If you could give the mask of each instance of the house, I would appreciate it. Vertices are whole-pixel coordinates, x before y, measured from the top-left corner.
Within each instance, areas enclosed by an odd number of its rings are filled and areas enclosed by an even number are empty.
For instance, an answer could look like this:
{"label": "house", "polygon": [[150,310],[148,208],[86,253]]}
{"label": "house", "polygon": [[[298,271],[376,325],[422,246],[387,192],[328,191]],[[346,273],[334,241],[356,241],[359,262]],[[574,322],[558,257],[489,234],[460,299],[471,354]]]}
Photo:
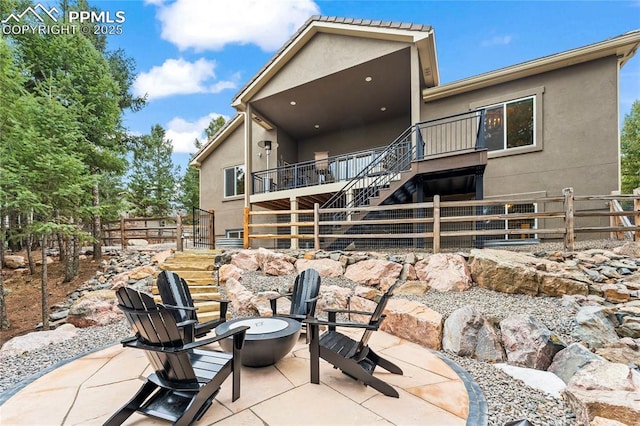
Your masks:
{"label": "house", "polygon": [[[436,194],[449,200],[505,198],[513,199],[557,195],[566,187],[573,187],[576,195],[608,194],[620,188],[619,113],[619,69],[634,55],[640,43],[640,30],[582,47],[446,84],[440,84],[434,29],[425,25],[316,16],[311,18],[233,98],[232,105],[238,112],[196,155],[191,163],[200,169],[200,208],[216,210],[216,237],[241,237],[243,225],[243,209],[260,210],[312,209],[315,202],[323,205],[365,202],[375,187],[375,205],[427,201]],[[530,204],[504,206],[505,212],[527,212],[545,207]]]}

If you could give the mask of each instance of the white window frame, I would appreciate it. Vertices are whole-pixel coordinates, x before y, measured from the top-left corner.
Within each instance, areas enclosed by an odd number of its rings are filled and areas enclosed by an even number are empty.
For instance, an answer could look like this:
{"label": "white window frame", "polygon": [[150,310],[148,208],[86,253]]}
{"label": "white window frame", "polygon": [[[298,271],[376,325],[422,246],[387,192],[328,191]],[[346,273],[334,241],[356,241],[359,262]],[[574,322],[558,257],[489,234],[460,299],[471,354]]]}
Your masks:
{"label": "white window frame", "polygon": [[[242,189],[243,193],[237,193],[237,181],[238,169],[242,169],[245,174],[245,180],[246,178],[246,169],[243,164],[223,168],[223,194],[225,199],[234,198],[244,196],[244,186]],[[230,195],[226,193],[227,185],[227,171],[233,169],[234,171],[234,194]]]}
{"label": "white window frame", "polygon": [[228,238],[243,238],[244,234],[244,230],[242,229],[229,229],[225,231],[225,237]]}

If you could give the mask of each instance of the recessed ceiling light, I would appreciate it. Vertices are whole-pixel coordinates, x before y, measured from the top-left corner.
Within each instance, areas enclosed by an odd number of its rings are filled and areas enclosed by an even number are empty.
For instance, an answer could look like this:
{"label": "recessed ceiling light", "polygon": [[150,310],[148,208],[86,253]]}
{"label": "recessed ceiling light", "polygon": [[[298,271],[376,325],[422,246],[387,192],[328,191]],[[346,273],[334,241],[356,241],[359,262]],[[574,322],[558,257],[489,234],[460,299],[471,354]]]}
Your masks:
{"label": "recessed ceiling light", "polygon": [[290,101],[290,105],[295,106],[297,104],[296,101]]}
{"label": "recessed ceiling light", "polygon": [[366,76],[368,77],[365,77],[365,80],[366,82],[370,82],[374,79],[370,76]]}
{"label": "recessed ceiling light", "polygon": [[386,111],[387,108],[383,106],[383,107],[380,108],[380,111],[384,111],[382,112]]}
{"label": "recessed ceiling light", "polygon": [[319,130],[320,126],[319,124],[315,124],[314,126],[317,130],[318,128]]}

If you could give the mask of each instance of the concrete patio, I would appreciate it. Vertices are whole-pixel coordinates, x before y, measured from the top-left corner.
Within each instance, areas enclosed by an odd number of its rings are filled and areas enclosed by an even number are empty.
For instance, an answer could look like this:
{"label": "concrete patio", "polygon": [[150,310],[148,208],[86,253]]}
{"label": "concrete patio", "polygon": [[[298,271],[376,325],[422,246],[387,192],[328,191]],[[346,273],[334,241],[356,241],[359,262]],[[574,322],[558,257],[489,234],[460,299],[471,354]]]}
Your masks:
{"label": "concrete patio", "polygon": [[[197,424],[202,425],[384,425],[483,425],[487,423],[487,406],[479,388],[468,374],[458,366],[435,352],[383,332],[377,332],[371,337],[370,346],[401,367],[405,373],[402,377],[378,369],[375,374],[398,389],[401,398],[389,398],[341,373],[326,362],[321,362],[321,385],[310,384],[309,374],[309,353],[303,336],[288,356],[273,366],[258,368],[243,367],[241,397],[232,404],[230,379],[226,381],[213,404]],[[61,365],[18,389],[11,389],[0,397],[0,425],[100,425],[136,392],[151,369],[144,352],[116,344]],[[135,413],[124,424],[167,424]]]}

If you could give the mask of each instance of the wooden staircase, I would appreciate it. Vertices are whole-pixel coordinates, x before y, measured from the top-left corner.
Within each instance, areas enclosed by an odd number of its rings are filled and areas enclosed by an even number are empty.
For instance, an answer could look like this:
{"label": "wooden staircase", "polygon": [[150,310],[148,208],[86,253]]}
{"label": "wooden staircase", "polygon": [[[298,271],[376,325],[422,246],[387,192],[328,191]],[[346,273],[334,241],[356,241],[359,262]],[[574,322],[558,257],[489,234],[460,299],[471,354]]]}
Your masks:
{"label": "wooden staircase", "polygon": [[[167,259],[163,264],[159,265],[160,269],[176,272],[180,277],[184,278],[188,285],[195,305],[199,322],[205,322],[219,317],[219,304],[214,302],[221,299],[221,297],[215,282],[214,271],[214,260],[215,256],[220,254],[221,250],[212,250],[186,250],[182,252],[175,252],[173,256]],[[156,283],[151,290],[157,302],[161,302]]]}

